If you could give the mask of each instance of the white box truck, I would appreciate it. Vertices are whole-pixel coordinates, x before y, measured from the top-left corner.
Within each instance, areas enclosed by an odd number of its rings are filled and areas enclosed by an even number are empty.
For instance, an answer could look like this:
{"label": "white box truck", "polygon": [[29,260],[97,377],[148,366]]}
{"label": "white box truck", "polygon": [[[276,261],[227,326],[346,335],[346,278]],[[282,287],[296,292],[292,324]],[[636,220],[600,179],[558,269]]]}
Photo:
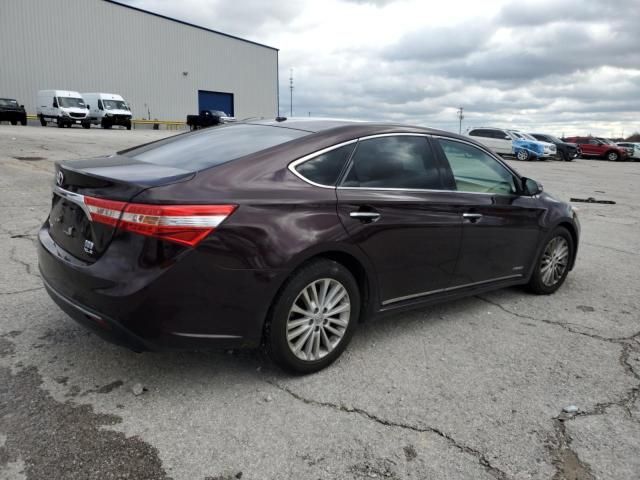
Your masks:
{"label": "white box truck", "polygon": [[104,128],[108,129],[115,125],[120,125],[125,127],[130,131],[132,123],[132,115],[128,105],[120,95],[107,93],[83,93],[84,100],[90,105],[90,122],[95,125],[100,125]]}
{"label": "white box truck", "polygon": [[46,126],[48,122],[56,123],[61,128],[66,126],[70,127],[74,124],[81,124],[83,128],[90,128],[91,124],[89,120],[89,109],[80,93],[74,91],[56,90],[40,90],[37,95],[37,115],[42,126]]}

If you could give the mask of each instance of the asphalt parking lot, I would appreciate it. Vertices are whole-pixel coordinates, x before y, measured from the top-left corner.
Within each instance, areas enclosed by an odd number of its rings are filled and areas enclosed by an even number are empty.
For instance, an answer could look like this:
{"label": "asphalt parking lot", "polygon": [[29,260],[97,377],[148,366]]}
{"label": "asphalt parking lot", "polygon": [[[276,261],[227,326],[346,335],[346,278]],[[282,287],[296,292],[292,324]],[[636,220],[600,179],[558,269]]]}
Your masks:
{"label": "asphalt parking lot", "polygon": [[555,296],[533,296],[516,288],[399,315],[361,326],[349,348],[333,366],[317,374],[295,378],[276,370],[260,352],[133,353],[106,343],[82,329],[58,309],[44,291],[38,273],[34,244],[36,232],[48,213],[54,160],[98,155],[166,136],[171,132],[64,129],[0,125],[0,479],[342,479],[377,478],[406,479],[635,479],[640,477],[640,193],[640,164],[594,161],[513,163],[522,174],[543,182],[545,189],[566,200],[573,197],[613,200],[616,204],[579,204],[582,234],[577,266]]}

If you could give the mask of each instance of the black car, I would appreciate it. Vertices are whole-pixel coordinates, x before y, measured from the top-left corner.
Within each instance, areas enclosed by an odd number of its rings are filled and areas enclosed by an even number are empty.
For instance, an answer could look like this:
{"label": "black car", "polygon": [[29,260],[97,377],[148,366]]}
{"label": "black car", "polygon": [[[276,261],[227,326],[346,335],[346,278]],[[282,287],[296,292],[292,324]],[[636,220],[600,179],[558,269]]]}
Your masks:
{"label": "black car", "polygon": [[531,135],[538,140],[554,144],[557,150],[557,156],[564,161],[570,161],[581,156],[581,149],[577,144],[565,142],[562,140],[552,135],[545,134],[531,133]]}
{"label": "black car", "polygon": [[275,121],[243,122],[187,133],[104,157],[56,164],[51,212],[38,234],[39,267],[48,293],[65,312],[103,337],[136,350],[173,348],[192,349],[215,346],[225,348],[266,346],[274,361],[295,372],[312,372],[327,366],[342,353],[358,324],[380,315],[514,285],[524,285],[537,294],[555,293],[574,266],[581,228],[572,206],[548,195],[535,180],[524,178],[483,145],[457,134],[412,126],[325,120],[280,118]]}
{"label": "black car", "polygon": [[27,125],[27,117],[24,105],[20,105],[15,99],[5,98],[0,98],[0,121],[9,121],[13,125],[17,125],[18,121],[22,126]]}

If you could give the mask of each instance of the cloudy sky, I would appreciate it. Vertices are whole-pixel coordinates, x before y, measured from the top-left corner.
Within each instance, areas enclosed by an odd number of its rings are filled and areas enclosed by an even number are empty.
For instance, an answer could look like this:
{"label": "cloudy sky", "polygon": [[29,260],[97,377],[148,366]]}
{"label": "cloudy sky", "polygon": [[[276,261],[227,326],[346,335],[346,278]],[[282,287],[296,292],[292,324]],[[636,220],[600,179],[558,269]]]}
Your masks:
{"label": "cloudy sky", "polygon": [[589,133],[612,136],[640,131],[640,0],[280,0],[120,0],[125,3],[280,48],[280,111],[289,113],[288,76],[292,67],[294,79],[293,115],[331,116],[398,121],[458,131],[457,107],[464,106],[463,130],[471,126],[505,126],[567,135]]}

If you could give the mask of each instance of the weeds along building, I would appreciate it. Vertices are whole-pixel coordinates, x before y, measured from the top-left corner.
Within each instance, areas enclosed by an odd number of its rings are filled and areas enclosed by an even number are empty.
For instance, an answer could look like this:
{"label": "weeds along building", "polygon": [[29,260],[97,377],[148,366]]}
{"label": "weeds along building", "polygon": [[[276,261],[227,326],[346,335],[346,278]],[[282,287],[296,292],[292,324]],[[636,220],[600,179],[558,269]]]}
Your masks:
{"label": "weeds along building", "polygon": [[108,0],[2,0],[0,6],[0,97],[16,98],[33,115],[36,111],[37,90],[52,89],[121,94],[131,105],[134,119],[184,120],[186,115],[205,109],[221,110],[240,119],[255,116],[273,117],[277,114],[278,96],[278,49]]}

